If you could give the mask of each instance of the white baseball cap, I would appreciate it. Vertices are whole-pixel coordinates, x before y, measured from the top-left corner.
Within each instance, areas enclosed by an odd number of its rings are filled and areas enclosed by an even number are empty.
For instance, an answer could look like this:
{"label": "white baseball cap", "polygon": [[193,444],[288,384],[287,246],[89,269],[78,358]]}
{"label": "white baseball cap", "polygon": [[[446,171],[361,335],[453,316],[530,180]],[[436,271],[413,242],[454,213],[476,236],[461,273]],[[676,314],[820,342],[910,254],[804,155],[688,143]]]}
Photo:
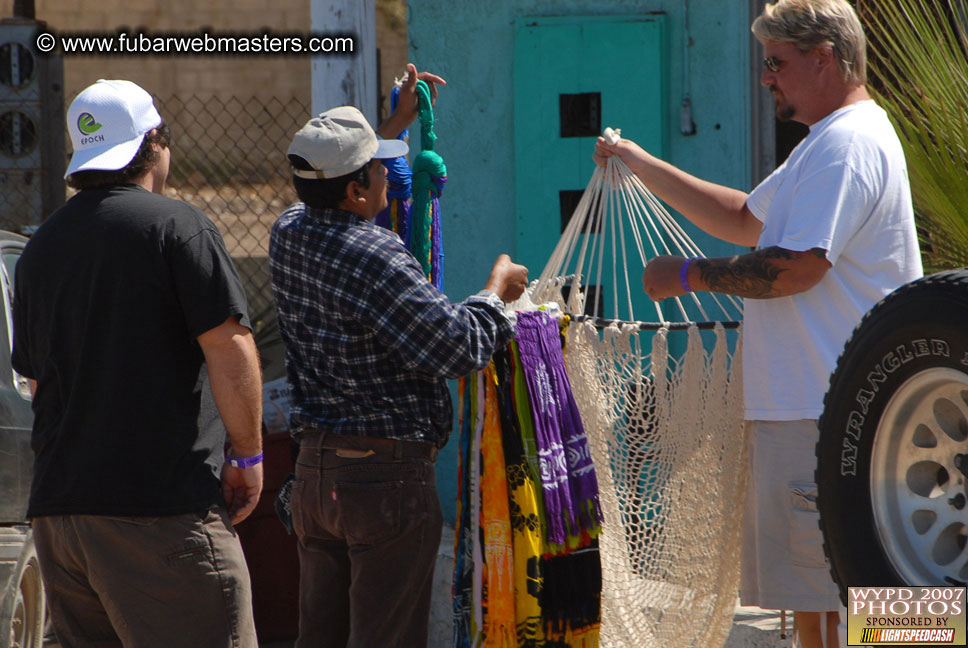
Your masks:
{"label": "white baseball cap", "polygon": [[388,140],[379,139],[360,111],[353,106],[342,106],[328,110],[311,119],[296,133],[288,150],[288,154],[302,157],[313,167],[313,171],[293,169],[294,176],[310,179],[333,178],[348,174],[362,167],[372,159],[386,159],[399,157],[407,154],[409,148],[406,142],[394,139]]}
{"label": "white baseball cap", "polygon": [[162,120],[153,103],[151,95],[134,83],[124,80],[106,80],[102,79],[82,91],[74,100],[68,109],[67,124],[74,152],[64,177],[83,170],[119,170],[128,165],[137,153],[146,133],[161,125]]}

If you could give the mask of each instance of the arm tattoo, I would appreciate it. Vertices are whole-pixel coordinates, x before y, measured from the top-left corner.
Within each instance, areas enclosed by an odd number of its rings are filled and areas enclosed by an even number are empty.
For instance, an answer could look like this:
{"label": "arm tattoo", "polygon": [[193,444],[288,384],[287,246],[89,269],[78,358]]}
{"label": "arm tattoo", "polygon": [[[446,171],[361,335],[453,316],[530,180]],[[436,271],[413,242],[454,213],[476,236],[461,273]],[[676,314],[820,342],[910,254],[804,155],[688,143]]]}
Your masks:
{"label": "arm tattoo", "polygon": [[[775,284],[780,275],[788,269],[775,264],[776,260],[787,260],[796,258],[800,253],[774,246],[730,258],[714,259],[700,259],[695,262],[700,271],[700,275],[711,291],[756,299],[762,299],[776,297]],[[825,258],[826,252],[818,247],[807,252],[821,258]]]}

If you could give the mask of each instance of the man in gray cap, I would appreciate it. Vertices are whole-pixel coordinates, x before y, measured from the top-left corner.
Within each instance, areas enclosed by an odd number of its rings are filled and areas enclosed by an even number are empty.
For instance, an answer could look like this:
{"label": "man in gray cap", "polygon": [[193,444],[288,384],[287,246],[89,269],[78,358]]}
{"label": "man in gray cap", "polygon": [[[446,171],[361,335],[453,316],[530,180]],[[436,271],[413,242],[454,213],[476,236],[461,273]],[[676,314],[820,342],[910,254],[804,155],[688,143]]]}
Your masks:
{"label": "man in gray cap", "polygon": [[[436,489],[434,462],[452,427],[452,403],[444,379],[461,377],[486,366],[496,350],[510,341],[512,331],[503,302],[518,298],[527,284],[527,269],[500,255],[482,291],[454,305],[428,281],[419,264],[395,234],[373,224],[374,217],[387,205],[385,171],[379,160],[406,154],[408,145],[398,140],[379,140],[358,109],[344,106],[321,112],[296,133],[289,150],[299,202],[290,207],[273,226],[269,250],[272,287],[277,304],[292,397],[291,424],[300,446],[291,504],[301,566],[299,647],[426,647],[433,569],[441,535],[442,517]],[[400,105],[409,103],[405,86]]]}
{"label": "man in gray cap", "polygon": [[[31,380],[35,418],[32,437],[34,474],[28,508],[54,628],[62,646],[256,647],[249,575],[233,525],[253,511],[261,491],[261,377],[243,289],[218,230],[198,208],[163,196],[170,161],[169,134],[148,93],[131,82],[101,80],[81,92],[68,109],[68,126],[74,149],[66,179],[78,192],[40,227],[24,249],[15,278],[13,367]],[[226,429],[232,446],[224,457]]]}

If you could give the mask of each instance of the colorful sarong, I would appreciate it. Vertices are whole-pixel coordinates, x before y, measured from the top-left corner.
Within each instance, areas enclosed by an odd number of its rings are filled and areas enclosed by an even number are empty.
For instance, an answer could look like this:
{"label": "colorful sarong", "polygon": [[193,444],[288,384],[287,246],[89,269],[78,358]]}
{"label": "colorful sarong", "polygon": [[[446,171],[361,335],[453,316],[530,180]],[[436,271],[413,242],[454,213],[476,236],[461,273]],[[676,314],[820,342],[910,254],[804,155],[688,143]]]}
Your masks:
{"label": "colorful sarong", "polygon": [[483,647],[488,648],[513,648],[517,645],[513,632],[515,625],[515,608],[513,574],[512,537],[509,509],[508,488],[494,365],[483,370],[481,378],[485,385],[485,413],[481,446],[482,473],[481,486],[482,516],[487,592],[487,608],[484,626],[484,636]]}
{"label": "colorful sarong", "polygon": [[583,535],[594,537],[600,530],[601,515],[597,479],[587,440],[568,380],[561,348],[561,338],[557,321],[543,312],[519,312],[516,334],[532,407],[542,472],[542,484],[549,529],[548,538],[550,543],[564,550],[566,545],[574,548],[580,544],[577,540]]}
{"label": "colorful sarong", "polygon": [[[517,645],[521,648],[536,648],[544,645],[544,635],[539,598],[543,581],[540,569],[544,533],[541,508],[541,495],[536,472],[527,459],[523,431],[516,413],[514,372],[512,361],[515,345],[513,341],[508,348],[500,350],[493,358],[498,379],[497,388],[501,418],[503,446],[505,456],[514,564],[515,615],[517,630]],[[530,409],[521,371],[517,370],[521,393],[525,399],[520,412],[530,417]],[[531,446],[534,456],[534,442]]]}
{"label": "colorful sarong", "polygon": [[472,563],[470,535],[470,470],[471,402],[468,384],[473,378],[460,378],[458,384],[459,440],[458,465],[458,494],[455,535],[455,562],[452,587],[454,644],[455,648],[470,648],[471,644],[470,622],[472,594]]}

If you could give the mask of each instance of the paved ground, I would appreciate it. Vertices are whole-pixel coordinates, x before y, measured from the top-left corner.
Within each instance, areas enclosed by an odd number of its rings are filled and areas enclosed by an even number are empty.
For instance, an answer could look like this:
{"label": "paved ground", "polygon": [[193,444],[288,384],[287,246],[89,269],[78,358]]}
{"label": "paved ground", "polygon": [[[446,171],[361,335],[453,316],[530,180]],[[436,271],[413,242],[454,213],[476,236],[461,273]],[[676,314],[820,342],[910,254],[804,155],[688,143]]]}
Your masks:
{"label": "paved ground", "polygon": [[[792,631],[792,618],[788,616],[785,639],[781,633],[781,617],[779,612],[752,607],[738,607],[734,617],[733,627],[726,643],[723,648],[783,648],[792,647],[791,635]],[[283,641],[261,644],[260,648],[293,648],[293,641]],[[440,642],[441,637],[437,634],[437,643],[431,643],[427,648],[445,648],[450,642]],[[45,648],[59,648],[59,644],[45,644]]]}
{"label": "paved ground", "polygon": [[[784,648],[791,647],[792,617],[787,617],[787,630],[786,641],[781,636],[781,617],[779,612],[750,607],[737,607],[732,630],[723,648]],[[292,648],[292,642],[275,642],[270,644],[262,644],[262,648]],[[441,643],[432,643],[427,648],[444,648],[450,644],[445,642]]]}
{"label": "paved ground", "polygon": [[782,622],[780,612],[773,610],[765,610],[753,607],[738,607],[734,615],[733,626],[724,648],[779,648],[792,646],[792,615],[787,615],[785,636],[781,631]]}
{"label": "paved ground", "polygon": [[[723,648],[792,648],[792,615],[787,615],[785,639],[782,635],[780,611],[762,609],[753,607],[742,607],[737,604],[731,632]],[[438,556],[438,561],[435,573],[434,596],[432,603],[430,638],[427,648],[452,648],[451,603],[450,581],[453,562],[453,531],[445,528]],[[293,648],[293,641],[279,641],[261,644],[261,648]],[[55,644],[47,644],[45,648],[60,648]]]}

